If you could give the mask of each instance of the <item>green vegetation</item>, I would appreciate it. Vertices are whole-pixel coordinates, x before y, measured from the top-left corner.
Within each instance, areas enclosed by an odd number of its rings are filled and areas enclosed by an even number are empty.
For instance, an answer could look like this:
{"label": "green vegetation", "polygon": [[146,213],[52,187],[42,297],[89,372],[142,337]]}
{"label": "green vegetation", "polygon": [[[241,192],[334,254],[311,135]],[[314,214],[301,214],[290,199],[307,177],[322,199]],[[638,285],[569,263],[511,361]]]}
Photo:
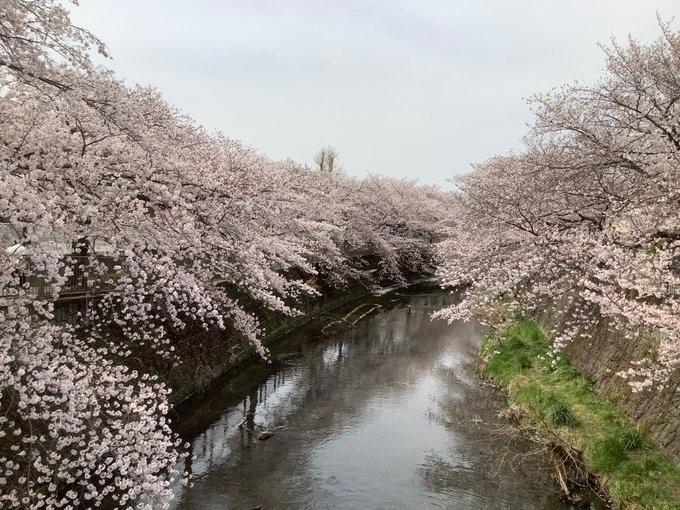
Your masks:
{"label": "green vegetation", "polygon": [[582,452],[585,465],[597,478],[610,497],[615,508],[650,509],[680,509],[680,468],[667,458],[642,431],[633,426],[615,406],[598,397],[588,376],[581,373],[561,354],[551,355],[548,339],[536,323],[528,319],[522,319],[505,330],[502,334],[487,338],[482,346],[484,362],[482,372],[485,377],[492,378],[508,388],[510,404],[521,410],[522,420],[536,427],[539,436],[558,440]]}

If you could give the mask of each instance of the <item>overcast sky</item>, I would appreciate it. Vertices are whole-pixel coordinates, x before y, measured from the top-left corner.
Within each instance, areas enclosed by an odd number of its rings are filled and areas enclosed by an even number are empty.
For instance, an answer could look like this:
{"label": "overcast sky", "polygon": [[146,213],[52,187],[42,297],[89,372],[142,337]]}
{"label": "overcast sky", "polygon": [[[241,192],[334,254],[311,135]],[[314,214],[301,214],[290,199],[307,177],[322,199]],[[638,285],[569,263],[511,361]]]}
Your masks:
{"label": "overcast sky", "polygon": [[350,174],[379,173],[445,185],[447,177],[468,171],[470,164],[520,147],[532,116],[524,98],[570,81],[594,82],[604,65],[597,43],[631,36],[648,41],[659,36],[656,11],[666,20],[680,13],[680,0],[378,0],[374,1],[194,0],[82,0],[80,7],[72,7],[74,23],[89,29],[105,41],[114,59],[106,64],[129,84],[152,84],[162,91],[167,100],[211,130],[219,130],[276,159],[289,158],[311,164],[316,151],[325,144],[337,147],[342,167]]}

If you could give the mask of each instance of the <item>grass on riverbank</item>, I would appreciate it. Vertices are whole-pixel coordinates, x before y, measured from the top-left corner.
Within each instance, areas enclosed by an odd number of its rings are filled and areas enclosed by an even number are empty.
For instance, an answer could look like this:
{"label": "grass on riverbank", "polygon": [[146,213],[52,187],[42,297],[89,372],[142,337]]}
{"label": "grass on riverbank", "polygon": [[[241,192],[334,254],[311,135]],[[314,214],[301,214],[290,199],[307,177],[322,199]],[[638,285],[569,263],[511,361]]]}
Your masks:
{"label": "grass on riverbank", "polygon": [[550,349],[548,339],[536,323],[528,319],[522,319],[497,336],[487,338],[482,346],[483,364],[482,375],[496,380],[508,389],[510,403],[523,420],[535,426],[539,435],[546,438],[554,437],[583,453],[583,458],[588,470],[595,474],[616,508],[667,510],[680,508],[680,469],[664,455],[642,431],[633,426],[615,406],[602,400],[595,394],[591,380],[579,371],[563,356],[552,357],[547,354]]}

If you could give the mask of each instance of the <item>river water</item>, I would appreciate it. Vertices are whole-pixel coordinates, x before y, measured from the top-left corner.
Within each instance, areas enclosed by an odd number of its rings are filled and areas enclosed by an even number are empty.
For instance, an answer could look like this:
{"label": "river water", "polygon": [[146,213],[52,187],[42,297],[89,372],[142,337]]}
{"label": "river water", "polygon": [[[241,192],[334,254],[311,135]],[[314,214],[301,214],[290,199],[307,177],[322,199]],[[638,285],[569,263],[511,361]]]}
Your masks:
{"label": "river water", "polygon": [[[176,509],[422,509],[571,509],[560,500],[545,457],[535,453],[537,446],[502,433],[508,422],[496,417],[505,400],[499,391],[481,385],[474,373],[482,333],[477,325],[431,320],[430,314],[456,299],[452,294],[420,287],[368,298],[331,312],[338,319],[353,310],[345,321],[335,322],[339,333],[322,335],[321,329],[331,318],[311,322],[280,340],[272,351],[273,363],[253,362],[180,410],[179,432],[191,445],[192,458],[185,466],[192,475],[192,486],[177,489]],[[266,441],[257,438],[264,430],[275,433]],[[347,330],[349,323],[371,310],[369,314]]]}

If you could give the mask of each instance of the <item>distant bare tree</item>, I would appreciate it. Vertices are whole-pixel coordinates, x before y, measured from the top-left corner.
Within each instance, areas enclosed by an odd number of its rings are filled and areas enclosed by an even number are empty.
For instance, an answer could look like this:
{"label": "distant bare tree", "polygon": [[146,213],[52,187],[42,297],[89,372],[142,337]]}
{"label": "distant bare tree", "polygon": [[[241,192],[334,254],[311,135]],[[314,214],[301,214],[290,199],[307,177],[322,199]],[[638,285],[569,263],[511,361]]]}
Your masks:
{"label": "distant bare tree", "polygon": [[326,159],[326,148],[321,148],[314,157],[314,161],[317,165],[319,171],[321,172],[325,171]]}
{"label": "distant bare tree", "polygon": [[336,149],[332,146],[326,146],[319,150],[319,152],[315,155],[314,160],[320,172],[326,172],[331,173],[337,171],[336,162],[338,158],[338,154]]}

